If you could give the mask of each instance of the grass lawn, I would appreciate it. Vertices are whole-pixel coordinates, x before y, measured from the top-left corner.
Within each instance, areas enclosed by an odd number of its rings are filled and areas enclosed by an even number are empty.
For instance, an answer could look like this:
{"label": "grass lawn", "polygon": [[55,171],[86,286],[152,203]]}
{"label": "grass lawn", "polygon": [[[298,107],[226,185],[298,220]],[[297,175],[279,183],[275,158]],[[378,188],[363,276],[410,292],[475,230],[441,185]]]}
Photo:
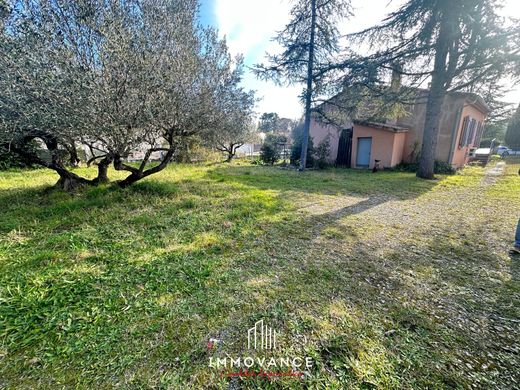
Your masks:
{"label": "grass lawn", "polygon": [[[0,172],[0,388],[73,388],[272,389],[321,388],[325,389],[514,388],[520,386],[520,260],[508,256],[520,210],[520,179],[516,173],[520,165],[509,164],[498,176],[474,167],[436,181],[421,181],[409,173],[336,170],[303,173],[249,165],[173,166],[125,190],[108,187],[91,188],[73,195],[47,189],[58,177],[46,170]],[[247,351],[247,330],[260,318],[278,331],[281,355],[312,357],[314,365],[302,378],[228,378],[218,369],[208,367],[209,358],[273,352]],[[210,349],[207,341],[218,340]]]}

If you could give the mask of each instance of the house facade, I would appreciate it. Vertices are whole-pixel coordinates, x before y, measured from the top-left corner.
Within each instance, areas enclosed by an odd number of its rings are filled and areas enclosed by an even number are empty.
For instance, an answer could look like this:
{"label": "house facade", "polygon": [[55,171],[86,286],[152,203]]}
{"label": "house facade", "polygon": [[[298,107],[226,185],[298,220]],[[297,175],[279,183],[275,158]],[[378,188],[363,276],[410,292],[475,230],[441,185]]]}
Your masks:
{"label": "house facade", "polygon": [[[383,123],[368,120],[354,119],[348,121],[341,126],[327,125],[313,117],[311,124],[310,133],[315,145],[329,136],[331,146],[328,159],[330,163],[340,166],[356,168],[373,168],[377,160],[381,167],[392,167],[401,163],[411,163],[416,161],[422,144],[426,111],[427,91],[422,90],[417,96],[413,105],[405,116],[392,120],[388,120]],[[456,168],[460,168],[469,162],[474,151],[478,148],[484,127],[484,122],[489,110],[486,104],[481,97],[475,94],[454,92],[447,94],[442,105],[436,154],[436,160],[447,163]]]}

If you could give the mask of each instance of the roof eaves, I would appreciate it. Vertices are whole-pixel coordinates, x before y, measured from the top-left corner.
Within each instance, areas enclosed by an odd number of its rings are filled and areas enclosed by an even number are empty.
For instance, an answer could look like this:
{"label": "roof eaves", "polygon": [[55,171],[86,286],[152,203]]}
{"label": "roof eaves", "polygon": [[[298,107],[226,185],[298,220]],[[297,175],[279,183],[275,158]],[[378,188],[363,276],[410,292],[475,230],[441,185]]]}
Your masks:
{"label": "roof eaves", "polygon": [[364,126],[371,127],[388,131],[391,131],[395,133],[401,133],[408,132],[409,128],[381,123],[364,120],[353,120],[354,124],[362,125]]}

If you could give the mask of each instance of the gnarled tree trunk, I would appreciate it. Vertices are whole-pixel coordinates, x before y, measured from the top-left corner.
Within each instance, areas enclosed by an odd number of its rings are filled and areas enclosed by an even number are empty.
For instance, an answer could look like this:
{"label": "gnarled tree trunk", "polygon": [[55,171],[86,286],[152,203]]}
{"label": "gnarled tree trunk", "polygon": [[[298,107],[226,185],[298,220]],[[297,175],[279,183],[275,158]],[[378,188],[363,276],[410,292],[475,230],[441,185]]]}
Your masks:
{"label": "gnarled tree trunk", "polygon": [[72,192],[82,187],[89,185],[93,185],[93,181],[81,177],[65,169],[55,169],[57,173],[58,173],[60,177],[58,181],[55,185],[55,187],[63,190],[68,192]]}
{"label": "gnarled tree trunk", "polygon": [[219,143],[217,147],[217,150],[227,153],[227,157],[225,161],[226,162],[228,163],[232,161],[236,154],[237,149],[241,147],[244,143],[240,142],[241,143],[229,143],[223,144],[225,143]]}
{"label": "gnarled tree trunk", "polygon": [[230,152],[228,152],[228,155],[225,162],[229,163],[233,160],[234,156],[234,154]]}
{"label": "gnarled tree trunk", "polygon": [[236,148],[235,144],[230,144],[229,147],[226,148],[227,156],[226,162],[228,162],[228,163],[232,161],[236,153]]}
{"label": "gnarled tree trunk", "polygon": [[97,165],[98,169],[98,173],[97,177],[93,180],[94,184],[97,185],[103,183],[107,183],[109,182],[108,173],[108,168],[114,159],[111,155],[107,155],[100,161],[99,161]]}
{"label": "gnarled tree trunk", "polygon": [[[58,148],[58,140],[53,134],[43,130],[34,129],[28,132],[22,137],[12,141],[12,145],[15,152],[34,163],[56,171],[60,177],[54,187],[70,192],[87,185],[94,185],[94,181],[83,178],[68,170],[63,163],[60,152]],[[36,138],[41,139],[45,144],[51,155],[51,161],[44,160],[35,153],[29,150],[26,145]]]}
{"label": "gnarled tree trunk", "polygon": [[[163,158],[160,164],[151,168],[144,170],[146,164],[151,153],[155,149],[150,149],[141,164],[139,168],[136,168],[123,163],[123,162],[118,155],[114,160],[114,168],[117,170],[125,170],[131,172],[129,176],[122,180],[117,182],[118,186],[122,188],[125,188],[134,183],[150,175],[154,174],[163,170],[168,164],[172,159],[174,152],[174,147],[170,146]],[[172,145],[171,139],[169,144]]]}
{"label": "gnarled tree trunk", "polygon": [[70,145],[64,145],[64,146],[68,153],[69,154],[68,163],[71,167],[76,167],[79,165],[80,161],[76,148],[74,144]]}

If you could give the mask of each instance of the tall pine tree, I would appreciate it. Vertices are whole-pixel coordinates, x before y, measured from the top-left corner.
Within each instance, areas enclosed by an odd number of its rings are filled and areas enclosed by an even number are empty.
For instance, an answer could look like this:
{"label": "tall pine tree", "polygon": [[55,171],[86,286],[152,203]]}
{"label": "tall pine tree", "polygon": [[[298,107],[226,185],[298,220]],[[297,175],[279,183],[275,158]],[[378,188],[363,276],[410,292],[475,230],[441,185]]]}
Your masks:
{"label": "tall pine tree", "polygon": [[275,40],[283,47],[282,54],[268,55],[268,65],[257,65],[256,70],[257,75],[262,78],[275,80],[280,83],[285,82],[291,84],[302,84],[306,86],[302,94],[305,107],[305,115],[300,164],[300,170],[304,170],[306,165],[311,114],[315,97],[323,93],[326,87],[324,80],[327,72],[324,72],[337,57],[340,50],[338,40],[340,35],[337,26],[340,21],[350,15],[350,0],[300,0],[295,2],[291,12],[291,20],[282,31],[276,35]]}
{"label": "tall pine tree", "polygon": [[370,54],[353,56],[336,67],[347,71],[342,77],[344,88],[356,86],[363,82],[367,84],[377,84],[398,63],[403,65],[402,73],[408,86],[421,86],[430,81],[418,175],[422,178],[431,179],[434,175],[434,164],[442,105],[445,95],[451,91],[463,91],[480,93],[501,78],[520,71],[520,27],[517,22],[498,16],[497,11],[501,5],[500,0],[407,0],[398,10],[392,13],[379,25],[349,36],[354,43],[369,44]]}
{"label": "tall pine tree", "polygon": [[508,124],[507,129],[505,136],[505,143],[511,148],[516,150],[520,150],[520,103],[518,108],[511,118]]}

